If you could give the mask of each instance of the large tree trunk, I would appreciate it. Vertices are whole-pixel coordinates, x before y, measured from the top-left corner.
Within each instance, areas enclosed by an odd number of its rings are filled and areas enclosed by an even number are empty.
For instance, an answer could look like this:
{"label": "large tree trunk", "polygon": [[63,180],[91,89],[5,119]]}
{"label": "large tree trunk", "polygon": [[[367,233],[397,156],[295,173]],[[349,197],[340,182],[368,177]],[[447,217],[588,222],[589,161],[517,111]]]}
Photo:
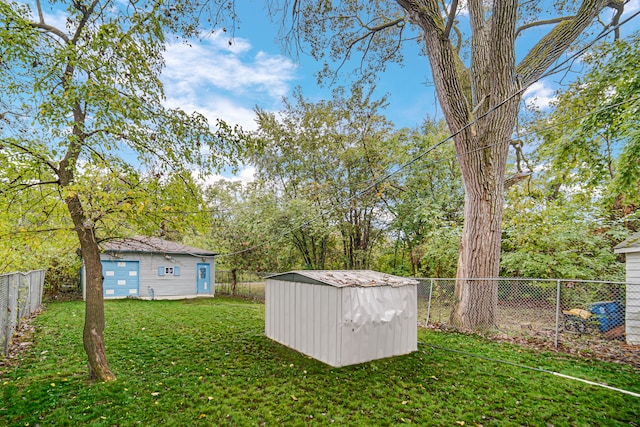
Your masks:
{"label": "large tree trunk", "polygon": [[[504,200],[503,182],[506,159],[506,145],[494,143],[492,147],[467,157],[469,161],[461,162],[465,187],[464,223],[462,237],[460,242],[454,307],[450,321],[457,326],[467,328],[483,328],[495,326],[496,321],[498,286],[497,280],[469,280],[474,279],[498,277],[501,246],[501,228]],[[492,142],[487,139],[487,145]]]}
{"label": "large tree trunk", "polygon": [[450,318],[454,325],[466,328],[494,326],[497,302],[497,282],[466,280],[498,276],[501,245],[501,226],[504,197],[504,177],[510,137],[515,122],[520,97],[516,80],[514,51],[516,2],[495,2],[502,5],[494,10],[492,21],[500,25],[489,26],[485,19],[481,0],[469,0],[469,7],[473,34],[471,67],[466,69],[451,44],[437,1],[398,1],[409,13],[413,21],[423,29],[436,90],[445,118],[452,133],[465,189],[464,224],[460,246],[454,308]]}
{"label": "large tree trunk", "polygon": [[469,132],[463,132],[455,139],[456,149],[465,187],[464,225],[459,251],[454,310],[451,315],[451,320],[454,325],[467,328],[484,328],[496,326],[498,284],[497,280],[467,280],[499,277],[505,172],[511,138],[517,117],[521,94],[517,79],[514,48],[517,5],[515,0],[494,2],[491,25],[484,19],[484,12],[480,6],[471,8],[470,15],[474,35],[473,42],[473,62],[470,69],[470,79],[473,90],[471,96],[473,109],[469,118]]}

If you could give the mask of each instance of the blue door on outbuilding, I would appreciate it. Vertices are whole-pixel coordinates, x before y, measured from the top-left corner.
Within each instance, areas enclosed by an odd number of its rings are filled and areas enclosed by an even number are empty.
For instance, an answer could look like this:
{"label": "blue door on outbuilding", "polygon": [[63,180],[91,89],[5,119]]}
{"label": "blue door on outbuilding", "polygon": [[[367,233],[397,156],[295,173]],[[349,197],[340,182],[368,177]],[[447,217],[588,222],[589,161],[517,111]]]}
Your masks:
{"label": "blue door on outbuilding", "polygon": [[112,261],[102,260],[103,276],[103,290],[105,298],[112,298],[132,296],[139,296],[139,261]]}
{"label": "blue door on outbuilding", "polygon": [[211,294],[211,285],[210,268],[210,264],[206,263],[197,263],[197,293],[200,294],[202,293]]}

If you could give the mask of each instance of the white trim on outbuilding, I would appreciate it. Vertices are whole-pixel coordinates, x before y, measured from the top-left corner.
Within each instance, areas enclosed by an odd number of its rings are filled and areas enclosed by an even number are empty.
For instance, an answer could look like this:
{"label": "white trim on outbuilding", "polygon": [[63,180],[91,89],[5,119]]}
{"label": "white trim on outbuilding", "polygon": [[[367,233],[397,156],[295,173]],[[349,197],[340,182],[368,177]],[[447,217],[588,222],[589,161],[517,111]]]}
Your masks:
{"label": "white trim on outbuilding", "polygon": [[632,235],[613,249],[615,253],[625,254],[626,284],[626,307],[625,322],[626,340],[628,344],[640,345],[640,232]]}

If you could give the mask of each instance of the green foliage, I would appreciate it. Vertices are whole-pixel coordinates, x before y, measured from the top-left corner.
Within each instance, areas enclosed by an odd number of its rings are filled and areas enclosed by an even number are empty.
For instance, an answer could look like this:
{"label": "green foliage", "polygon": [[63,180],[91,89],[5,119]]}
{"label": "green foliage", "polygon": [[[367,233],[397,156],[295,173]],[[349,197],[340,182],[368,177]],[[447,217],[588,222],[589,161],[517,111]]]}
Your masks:
{"label": "green foliage", "polygon": [[462,225],[458,223],[449,225],[440,225],[428,231],[420,247],[421,262],[419,271],[422,277],[426,277],[447,278],[456,276],[459,247],[462,231]]}
{"label": "green foliage", "polygon": [[87,383],[81,344],[76,337],[81,333],[84,304],[77,302],[51,304],[34,322],[35,333],[17,365],[4,367],[0,375],[0,418],[10,426],[57,425],[131,426],[136,425],[310,425],[497,425],[594,425],[633,424],[640,416],[636,397],[518,366],[522,365],[550,370],[640,393],[636,370],[632,366],[579,359],[563,353],[534,351],[514,345],[496,343],[462,334],[422,330],[418,331],[419,349],[412,354],[334,369],[264,337],[264,307],[260,304],[218,298],[177,301],[108,300],[105,304],[109,360],[119,373],[118,381],[107,383]]}
{"label": "green foliage", "polygon": [[365,268],[370,265],[373,248],[381,241],[382,233],[377,223],[380,219],[389,183],[381,181],[396,160],[395,151],[401,149],[402,141],[392,135],[392,126],[380,113],[386,100],[375,100],[359,86],[353,86],[349,97],[343,89],[335,90],[332,100],[313,103],[305,99],[300,91],[295,94],[293,102],[287,101],[281,117],[258,109],[259,136],[265,143],[264,153],[254,159],[259,177],[279,192],[279,197],[286,201],[281,203],[283,211],[280,223],[291,242],[300,252],[307,267],[324,268],[334,239],[340,242],[343,255],[341,263],[344,269]]}
{"label": "green foliage", "polygon": [[512,190],[509,194],[503,228],[503,251],[501,259],[501,275],[511,277],[554,278],[569,278],[593,280],[624,280],[624,265],[616,259],[612,249],[619,235],[616,224],[604,226],[602,219],[597,217],[598,209],[587,199],[568,196],[550,200],[546,199],[543,191],[536,187],[538,181],[528,184],[534,189],[528,192],[526,187]]}
{"label": "green foliage", "polygon": [[[46,269],[52,259],[63,259],[62,264],[69,266],[74,262],[66,255],[70,253],[77,258],[75,251],[77,244],[69,232],[72,226],[64,205],[60,200],[59,195],[53,188],[41,187],[27,188],[23,191],[12,191],[7,188],[19,175],[26,183],[35,182],[42,177],[42,170],[36,167],[30,170],[29,162],[11,161],[11,156],[2,157],[9,151],[0,149],[0,162],[7,167],[0,168],[0,273]],[[14,174],[21,169],[21,175]]]}
{"label": "green foliage", "polygon": [[[536,126],[543,141],[537,151],[540,161],[549,164],[549,184],[555,188],[571,189],[577,185],[586,193],[600,192],[599,203],[617,218],[629,216],[640,206],[640,167],[640,129],[638,117],[640,106],[640,82],[637,77],[640,73],[640,66],[637,59],[640,55],[640,33],[636,33],[627,39],[612,43],[603,43],[585,56],[584,61],[589,71],[560,95],[552,113],[538,122]],[[630,225],[634,230],[638,225]]]}
{"label": "green foliage", "polygon": [[291,254],[293,249],[281,241],[277,223],[280,213],[273,193],[259,183],[242,184],[244,183],[221,180],[206,187],[204,196],[210,217],[211,227],[201,239],[210,247],[216,248],[223,254],[216,259],[218,268],[257,271],[284,271],[294,266],[299,268],[297,258]]}
{"label": "green foliage", "polygon": [[46,297],[56,298],[67,295],[71,297],[81,297],[81,280],[80,276],[81,266],[81,260],[76,251],[71,249],[75,247],[76,243],[71,240],[69,247],[61,248],[58,242],[56,246],[60,249],[55,253],[48,253],[46,256],[40,255],[43,265],[47,265],[46,270],[44,286],[44,293]]}
{"label": "green foliage", "polygon": [[559,96],[553,111],[549,116],[540,118],[533,128],[543,140],[535,153],[535,160],[543,165],[526,186],[513,189],[508,195],[503,236],[502,274],[526,277],[557,278],[577,278],[603,280],[624,280],[624,264],[613,253],[613,246],[628,236],[629,231],[637,229],[638,186],[640,181],[637,110],[639,106],[640,84],[635,76],[639,73],[637,57],[640,53],[640,37],[636,35],[616,43],[600,45],[584,58],[589,71]]}
{"label": "green foliage", "polygon": [[391,224],[392,233],[398,235],[410,260],[411,274],[429,277],[451,277],[455,276],[458,253],[458,247],[462,223],[462,211],[464,196],[459,168],[457,164],[453,146],[448,144],[432,149],[449,135],[443,122],[426,121],[421,128],[410,133],[405,149],[400,151],[396,161],[403,164],[414,159],[418,159],[395,178],[388,199],[388,208],[393,217]]}

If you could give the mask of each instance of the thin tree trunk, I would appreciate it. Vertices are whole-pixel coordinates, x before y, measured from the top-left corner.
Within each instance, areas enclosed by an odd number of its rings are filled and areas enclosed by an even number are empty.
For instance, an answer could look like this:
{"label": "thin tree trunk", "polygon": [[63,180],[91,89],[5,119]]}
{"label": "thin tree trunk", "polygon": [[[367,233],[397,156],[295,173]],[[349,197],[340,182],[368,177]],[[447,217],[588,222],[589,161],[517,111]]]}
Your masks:
{"label": "thin tree trunk", "polygon": [[83,343],[88,359],[90,378],[102,381],[112,381],[116,378],[109,368],[106,356],[106,350],[104,342],[104,327],[105,323],[104,312],[102,267],[98,243],[95,238],[94,229],[91,224],[86,224],[80,200],[77,195],[72,195],[65,200],[74,224],[80,244],[81,252],[85,267],[86,281],[86,304],[85,321],[83,335]]}
{"label": "thin tree trunk", "polygon": [[236,295],[237,279],[237,269],[233,268],[232,270],[231,268],[231,295],[234,296]]}
{"label": "thin tree trunk", "polygon": [[[65,200],[71,218],[79,240],[81,253],[85,266],[86,281],[85,320],[83,336],[83,343],[88,359],[90,378],[106,382],[117,379],[108,366],[104,341],[104,325],[105,327],[103,288],[102,265],[100,257],[100,250],[95,235],[95,229],[93,223],[87,218],[79,196],[76,192],[70,191]],[[77,103],[73,109],[74,123],[72,130],[72,137],[66,155],[60,162],[57,172],[60,186],[64,189],[74,184],[76,163],[86,135],[82,130],[84,126],[85,114]]]}

